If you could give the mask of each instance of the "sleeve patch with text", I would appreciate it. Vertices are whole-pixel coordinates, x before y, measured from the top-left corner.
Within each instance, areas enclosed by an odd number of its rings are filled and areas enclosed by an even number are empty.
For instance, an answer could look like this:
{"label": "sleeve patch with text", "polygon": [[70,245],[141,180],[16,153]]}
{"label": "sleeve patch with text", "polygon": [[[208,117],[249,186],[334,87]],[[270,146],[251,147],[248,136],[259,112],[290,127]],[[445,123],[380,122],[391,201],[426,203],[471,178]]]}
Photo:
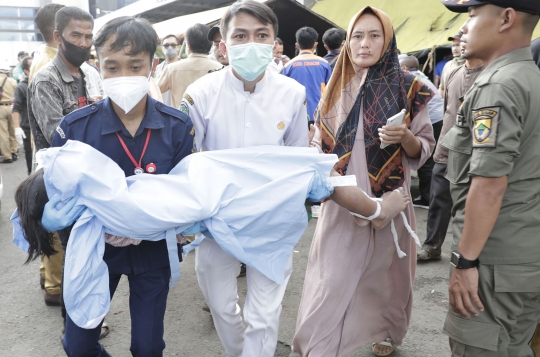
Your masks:
{"label": "sleeve patch with text", "polygon": [[472,112],[472,117],[474,125],[473,134],[473,148],[497,148],[497,138],[500,114],[501,107],[485,107],[487,108],[473,109]]}

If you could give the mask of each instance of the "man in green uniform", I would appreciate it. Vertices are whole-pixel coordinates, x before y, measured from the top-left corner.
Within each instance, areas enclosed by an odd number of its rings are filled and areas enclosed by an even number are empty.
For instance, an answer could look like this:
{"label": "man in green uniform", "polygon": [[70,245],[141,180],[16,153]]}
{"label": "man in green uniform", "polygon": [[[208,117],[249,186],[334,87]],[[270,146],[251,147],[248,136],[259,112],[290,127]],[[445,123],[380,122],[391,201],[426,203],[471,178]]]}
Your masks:
{"label": "man in green uniform", "polygon": [[442,144],[449,149],[447,176],[450,182],[453,201],[454,250],[451,261],[453,265],[449,286],[450,307],[443,330],[450,338],[450,345],[453,357],[526,357],[535,355],[529,345],[540,317],[540,101],[537,96],[540,88],[540,71],[533,61],[530,48],[532,33],[539,19],[540,1],[520,0],[441,0],[449,9],[456,12],[469,12],[469,17],[462,29],[465,54],[482,60],[486,67],[466,95],[456,118],[455,125],[442,140]]}

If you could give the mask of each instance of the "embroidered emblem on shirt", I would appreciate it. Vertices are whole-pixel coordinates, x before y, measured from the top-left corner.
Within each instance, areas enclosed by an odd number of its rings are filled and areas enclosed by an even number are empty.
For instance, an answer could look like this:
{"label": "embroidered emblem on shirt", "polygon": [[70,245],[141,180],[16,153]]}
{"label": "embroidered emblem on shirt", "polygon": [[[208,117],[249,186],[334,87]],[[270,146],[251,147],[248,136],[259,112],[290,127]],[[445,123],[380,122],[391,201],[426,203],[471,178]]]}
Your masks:
{"label": "embroidered emblem on shirt", "polygon": [[279,122],[277,126],[278,130],[282,130],[286,127],[285,126],[284,122],[280,121],[282,122]]}
{"label": "embroidered emblem on shirt", "polygon": [[189,108],[185,102],[183,101],[182,101],[178,109],[185,114],[189,116]]}
{"label": "embroidered emblem on shirt", "polygon": [[195,127],[193,127],[190,132],[190,134],[192,137],[195,133]]}
{"label": "embroidered emblem on shirt", "polygon": [[65,135],[65,134],[63,130],[59,125],[56,129],[56,131],[60,136],[63,140],[64,139],[66,138]]}
{"label": "embroidered emblem on shirt", "polygon": [[190,95],[186,93],[184,93],[183,98],[187,100],[188,101],[190,105],[194,105],[194,102]]}
{"label": "embroidered emblem on shirt", "polygon": [[486,107],[488,108],[472,109],[472,118],[474,122],[473,137],[473,148],[495,148],[497,145],[497,136],[499,119],[500,107]]}

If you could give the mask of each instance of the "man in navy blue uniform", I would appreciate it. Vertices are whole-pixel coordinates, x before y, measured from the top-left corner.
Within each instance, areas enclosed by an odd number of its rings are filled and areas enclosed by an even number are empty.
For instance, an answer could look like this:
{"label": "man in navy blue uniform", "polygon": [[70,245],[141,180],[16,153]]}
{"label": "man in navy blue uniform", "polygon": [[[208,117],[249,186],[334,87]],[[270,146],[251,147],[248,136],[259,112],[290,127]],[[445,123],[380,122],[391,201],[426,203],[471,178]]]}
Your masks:
{"label": "man in navy blue uniform", "polygon": [[[194,141],[194,129],[190,118],[180,111],[156,101],[148,96],[148,79],[151,72],[151,64],[157,44],[157,34],[146,20],[126,16],[112,20],[103,27],[94,42],[99,59],[106,99],[78,110],[64,117],[56,131],[52,146],[62,146],[68,140],[76,140],[87,143],[112,159],[124,170],[126,177],[136,174],[167,174],[175,165],[192,152]],[[108,266],[111,299],[122,275],[127,275],[130,287],[130,308],[132,324],[132,340],[130,349],[133,356],[162,356],[165,345],[164,338],[164,317],[171,273],[166,241],[141,241],[139,245],[106,244],[104,259]],[[77,327],[68,314],[63,342],[67,356],[110,356],[98,342],[101,326],[91,329]],[[49,231],[50,226],[45,213],[42,222]]]}

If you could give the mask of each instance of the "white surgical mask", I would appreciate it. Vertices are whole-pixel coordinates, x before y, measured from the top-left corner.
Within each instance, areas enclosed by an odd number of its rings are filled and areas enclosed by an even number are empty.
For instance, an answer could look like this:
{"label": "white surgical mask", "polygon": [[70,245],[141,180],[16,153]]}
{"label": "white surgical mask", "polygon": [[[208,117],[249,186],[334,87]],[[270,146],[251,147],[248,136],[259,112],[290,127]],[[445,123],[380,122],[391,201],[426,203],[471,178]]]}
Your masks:
{"label": "white surgical mask", "polygon": [[251,42],[246,44],[230,46],[227,46],[227,55],[229,59],[229,62],[238,75],[248,81],[253,81],[264,72],[273,58],[273,44],[262,44]]}
{"label": "white surgical mask", "polygon": [[172,59],[173,58],[178,54],[177,49],[171,47],[164,50],[164,54],[168,59]]}
{"label": "white surgical mask", "polygon": [[126,76],[122,77],[108,78],[103,80],[103,89],[106,95],[123,110],[124,110],[126,114],[133,109],[149,91],[149,77],[139,76]]}

